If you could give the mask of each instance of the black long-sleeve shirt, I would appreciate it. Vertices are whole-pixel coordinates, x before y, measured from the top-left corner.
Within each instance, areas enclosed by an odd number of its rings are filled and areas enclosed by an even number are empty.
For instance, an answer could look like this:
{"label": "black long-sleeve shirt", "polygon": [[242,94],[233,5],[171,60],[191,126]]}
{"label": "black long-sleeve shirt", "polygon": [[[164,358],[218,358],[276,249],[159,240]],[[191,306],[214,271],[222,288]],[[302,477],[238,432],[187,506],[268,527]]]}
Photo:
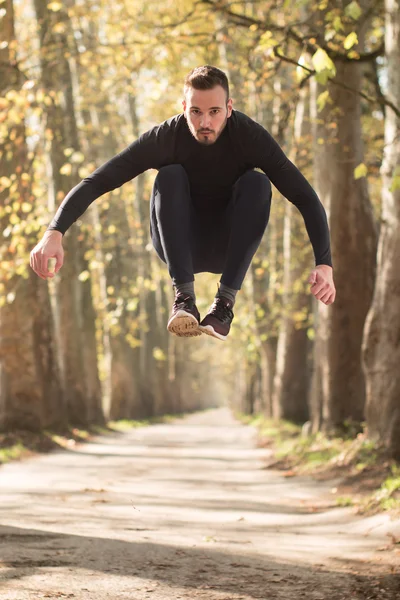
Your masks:
{"label": "black long-sleeve shirt", "polygon": [[[280,192],[284,196],[298,208],[302,215],[314,252],[316,264],[331,264],[330,239],[326,213],[315,191],[296,167],[286,156],[278,144],[265,128],[241,112],[234,110],[222,133],[213,145],[201,145],[192,135],[183,114],[177,115],[144,133],[141,137],[100,167],[71,190],[63,201],[49,227],[64,233],[84,212],[92,202],[105,193],[117,188],[146,170],[174,164],[182,164],[188,176],[192,201],[197,211],[221,211],[230,200],[233,186],[237,179],[249,169],[260,168]],[[249,211],[251,211],[251,198],[249,198]]]}

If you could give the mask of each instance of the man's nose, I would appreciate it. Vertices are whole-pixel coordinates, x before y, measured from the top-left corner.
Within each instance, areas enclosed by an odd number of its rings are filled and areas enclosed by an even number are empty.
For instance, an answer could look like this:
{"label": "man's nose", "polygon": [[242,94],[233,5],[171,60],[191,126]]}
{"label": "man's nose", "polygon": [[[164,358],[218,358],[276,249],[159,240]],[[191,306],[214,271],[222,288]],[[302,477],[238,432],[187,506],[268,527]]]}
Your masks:
{"label": "man's nose", "polygon": [[210,116],[203,113],[200,124],[201,128],[207,129],[210,128],[210,122],[211,124]]}

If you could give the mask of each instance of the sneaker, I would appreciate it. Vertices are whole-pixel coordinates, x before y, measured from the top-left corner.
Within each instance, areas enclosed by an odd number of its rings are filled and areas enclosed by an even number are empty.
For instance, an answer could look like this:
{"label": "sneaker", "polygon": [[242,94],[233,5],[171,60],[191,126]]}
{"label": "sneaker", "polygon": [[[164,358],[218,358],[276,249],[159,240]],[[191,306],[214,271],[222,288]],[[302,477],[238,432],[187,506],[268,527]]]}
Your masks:
{"label": "sneaker", "polygon": [[173,306],[171,315],[167,327],[168,331],[180,337],[191,337],[200,336],[201,332],[199,328],[200,315],[193,298],[190,295],[178,294],[175,299]]}
{"label": "sneaker", "polygon": [[207,314],[201,322],[200,325],[200,330],[208,335],[215,337],[221,340],[226,340],[234,315],[232,308],[233,305],[231,301],[226,298],[221,296],[217,296]]}

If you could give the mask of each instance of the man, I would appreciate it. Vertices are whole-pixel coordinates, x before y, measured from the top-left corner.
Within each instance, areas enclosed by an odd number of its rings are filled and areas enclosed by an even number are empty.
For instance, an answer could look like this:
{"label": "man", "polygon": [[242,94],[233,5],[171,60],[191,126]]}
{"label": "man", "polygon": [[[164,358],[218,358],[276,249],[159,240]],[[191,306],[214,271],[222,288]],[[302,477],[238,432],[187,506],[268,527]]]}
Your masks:
{"label": "man", "polygon": [[[316,266],[309,278],[313,295],[328,306],[335,300],[328,225],[325,211],[315,192],[299,171],[287,158],[277,143],[263,127],[242,113],[233,110],[226,74],[215,67],[207,65],[193,69],[186,79],[184,89],[183,112],[145,133],[127,148],[99,168],[70,191],[62,203],[44,236],[31,253],[30,267],[43,279],[54,276],[48,269],[49,258],[56,258],[55,274],[63,264],[62,236],[97,197],[118,187],[150,168],[158,169],[151,198],[151,236],[157,254],[167,265],[175,291],[175,300],[167,327],[169,331],[179,336],[197,336],[203,332],[222,340],[226,340],[234,314],[232,310],[237,292],[240,288],[268,223],[271,197],[271,181],[285,197],[300,209],[314,251]],[[213,303],[202,321],[195,303],[194,273],[208,272],[221,274],[219,288]]]}

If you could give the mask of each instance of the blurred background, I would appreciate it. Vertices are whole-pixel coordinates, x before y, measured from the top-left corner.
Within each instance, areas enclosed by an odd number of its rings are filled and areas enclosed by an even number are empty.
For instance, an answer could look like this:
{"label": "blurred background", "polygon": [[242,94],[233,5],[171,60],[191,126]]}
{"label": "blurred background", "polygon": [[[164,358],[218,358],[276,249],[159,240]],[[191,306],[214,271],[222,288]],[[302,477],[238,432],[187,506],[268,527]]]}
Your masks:
{"label": "blurred background", "polygon": [[[139,419],[229,404],[236,413],[257,414],[307,425],[308,430],[356,435],[363,431],[400,459],[400,276],[396,265],[400,255],[400,83],[399,14],[397,1],[264,1],[190,0],[174,1],[99,0],[0,0],[0,431],[61,429],[68,425],[85,428],[117,419]],[[183,79],[194,66],[214,63],[228,74],[235,108],[248,114],[268,129],[317,191],[329,216],[337,299],[329,309],[312,298],[306,281],[315,261],[300,213],[274,189],[271,221],[235,306],[234,326],[226,344],[208,336],[186,340],[172,336],[165,330],[173,298],[168,274],[149,241],[149,199],[155,174],[152,170],[97,200],[64,237],[65,263],[55,281],[42,281],[29,269],[29,253],[39,240],[63,198],[73,186],[151,127],[181,111]],[[219,276],[202,274],[195,277],[199,310],[204,314],[216,293]]]}

